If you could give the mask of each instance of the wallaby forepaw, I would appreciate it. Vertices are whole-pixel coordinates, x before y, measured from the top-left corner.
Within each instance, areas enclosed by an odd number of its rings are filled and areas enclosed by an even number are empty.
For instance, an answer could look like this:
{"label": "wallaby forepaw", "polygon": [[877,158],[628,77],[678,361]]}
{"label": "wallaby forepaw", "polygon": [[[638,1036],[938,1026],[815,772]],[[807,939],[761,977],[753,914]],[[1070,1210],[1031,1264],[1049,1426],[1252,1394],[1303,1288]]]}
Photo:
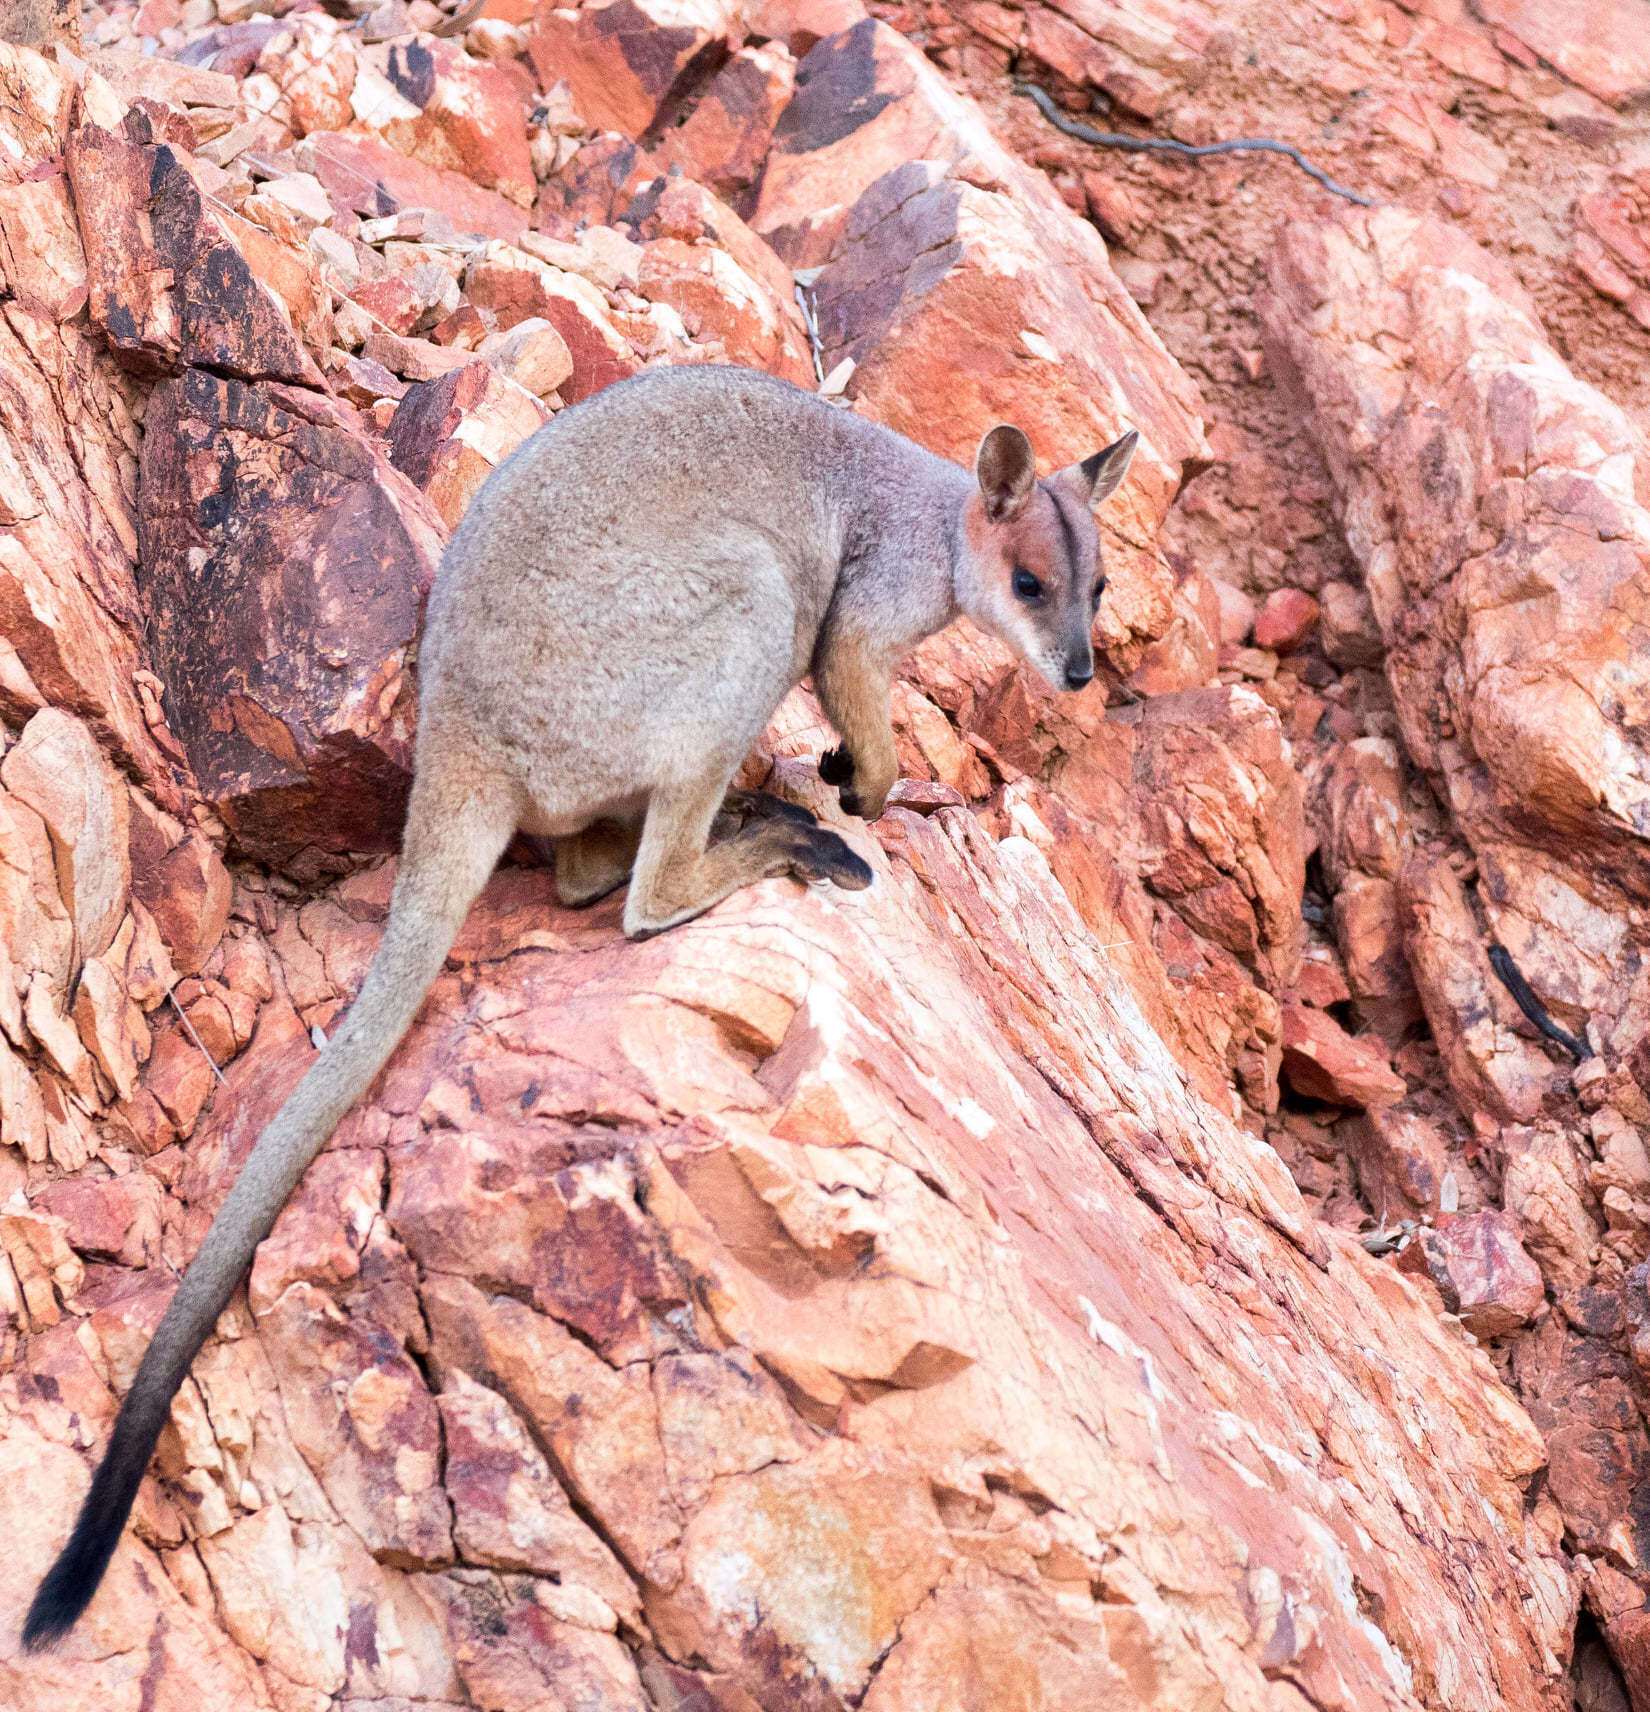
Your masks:
{"label": "wallaby forepaw", "polygon": [[840,790],[839,799],[844,812],[868,822],[878,819],[883,814],[886,803],[886,792],[874,797],[851,786]]}
{"label": "wallaby forepaw", "polygon": [[819,776],[823,782],[829,785],[843,786],[850,783],[854,775],[854,766],[851,754],[844,746],[826,750],[821,756],[818,765]]}

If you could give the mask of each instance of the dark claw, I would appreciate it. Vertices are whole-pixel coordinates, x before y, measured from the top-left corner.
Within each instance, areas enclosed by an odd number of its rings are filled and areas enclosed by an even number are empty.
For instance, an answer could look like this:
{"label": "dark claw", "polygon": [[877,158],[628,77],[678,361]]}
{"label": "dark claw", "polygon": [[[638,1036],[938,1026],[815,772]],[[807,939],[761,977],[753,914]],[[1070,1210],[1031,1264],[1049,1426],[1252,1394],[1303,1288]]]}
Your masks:
{"label": "dark claw", "polygon": [[820,758],[818,766],[820,779],[828,785],[842,786],[850,783],[854,774],[853,759],[844,746],[825,751]]}

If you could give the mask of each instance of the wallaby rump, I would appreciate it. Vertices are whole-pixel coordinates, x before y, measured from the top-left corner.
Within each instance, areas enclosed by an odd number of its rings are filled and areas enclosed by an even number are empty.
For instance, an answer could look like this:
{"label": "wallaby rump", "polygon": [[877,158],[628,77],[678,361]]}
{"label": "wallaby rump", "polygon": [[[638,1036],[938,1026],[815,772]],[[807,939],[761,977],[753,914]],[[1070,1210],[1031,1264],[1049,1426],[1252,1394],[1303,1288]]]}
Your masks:
{"label": "wallaby rump", "polygon": [[404,1035],[498,858],[517,829],[554,841],[558,891],[569,905],[589,902],[628,882],[623,927],[637,939],[686,921],[750,881],[781,873],[861,889],[872,871],[844,840],[801,808],[728,790],[734,773],[785,695],[807,672],[843,742],[820,765],[849,814],[877,818],[898,772],[888,706],[893,669],[914,644],[964,610],[1061,688],[1081,688],[1094,673],[1090,634],[1103,582],[1092,510],[1125,476],[1136,435],[1040,481],[1026,436],[1004,425],[985,435],[972,474],[807,392],[753,370],[695,367],[647,371],[555,416],[491,474],[453,536],[431,595],[421,650],[417,758],[400,866],[382,942],[352,1008],[255,1146],[170,1303],[124,1403],[69,1540],[36,1592],[23,1632],[30,1650],[63,1636],[88,1605],[112,1556],[177,1390],[300,1177]]}

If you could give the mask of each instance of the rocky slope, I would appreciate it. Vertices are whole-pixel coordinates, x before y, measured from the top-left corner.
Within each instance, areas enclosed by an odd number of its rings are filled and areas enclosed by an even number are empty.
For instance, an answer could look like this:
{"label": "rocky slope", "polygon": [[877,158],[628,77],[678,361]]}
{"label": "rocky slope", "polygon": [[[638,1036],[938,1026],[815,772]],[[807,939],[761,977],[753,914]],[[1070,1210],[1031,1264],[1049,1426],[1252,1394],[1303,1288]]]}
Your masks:
{"label": "rocky slope", "polygon": [[[0,1701],[19,1708],[688,1709],[1649,1708],[1650,992],[1646,990],[1650,563],[1650,3],[1614,0],[1577,19],[1538,0],[1131,6],[652,0],[445,12],[427,0],[153,0],[86,10],[0,5],[0,1179]],[[358,984],[381,925],[412,748],[420,604],[444,538],[489,470],[551,413],[652,362],[765,366],[963,459],[992,420],[1021,422],[1051,467],[1137,426],[1143,451],[1107,515],[1102,682],[1056,700],[964,626],[920,648],[895,692],[904,785],[882,822],[845,828],[878,871],[864,895],[767,882],[646,946],[622,941],[615,902],[568,912],[525,844],[498,871],[404,1048],[307,1177],[184,1391],[103,1596],[58,1655],[22,1658],[16,1629],[169,1292],[244,1154]],[[1013,85],[1029,75],[1077,117],[1146,137],[1280,137],[1380,206],[1354,208],[1274,158],[1127,156],[1063,135]],[[815,763],[831,737],[805,688],[785,705],[742,778],[836,815]]]}

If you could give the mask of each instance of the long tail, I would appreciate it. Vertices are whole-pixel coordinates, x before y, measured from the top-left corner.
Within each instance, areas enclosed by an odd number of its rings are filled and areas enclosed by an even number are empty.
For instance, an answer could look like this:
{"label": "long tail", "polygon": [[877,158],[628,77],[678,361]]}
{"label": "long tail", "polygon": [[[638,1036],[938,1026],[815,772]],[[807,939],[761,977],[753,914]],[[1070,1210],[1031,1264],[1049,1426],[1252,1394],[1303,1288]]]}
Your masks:
{"label": "long tail", "polygon": [[514,815],[503,791],[474,794],[463,804],[441,803],[420,781],[410,806],[403,858],[383,939],[347,1018],[260,1137],[174,1295],[126,1397],[69,1540],[39,1586],[26,1619],[22,1640],[29,1651],[39,1650],[65,1634],[89,1604],[110,1561],[176,1393],[219,1316],[302,1174],[402,1038],[439,971],[474,898],[485,883],[513,830]]}

